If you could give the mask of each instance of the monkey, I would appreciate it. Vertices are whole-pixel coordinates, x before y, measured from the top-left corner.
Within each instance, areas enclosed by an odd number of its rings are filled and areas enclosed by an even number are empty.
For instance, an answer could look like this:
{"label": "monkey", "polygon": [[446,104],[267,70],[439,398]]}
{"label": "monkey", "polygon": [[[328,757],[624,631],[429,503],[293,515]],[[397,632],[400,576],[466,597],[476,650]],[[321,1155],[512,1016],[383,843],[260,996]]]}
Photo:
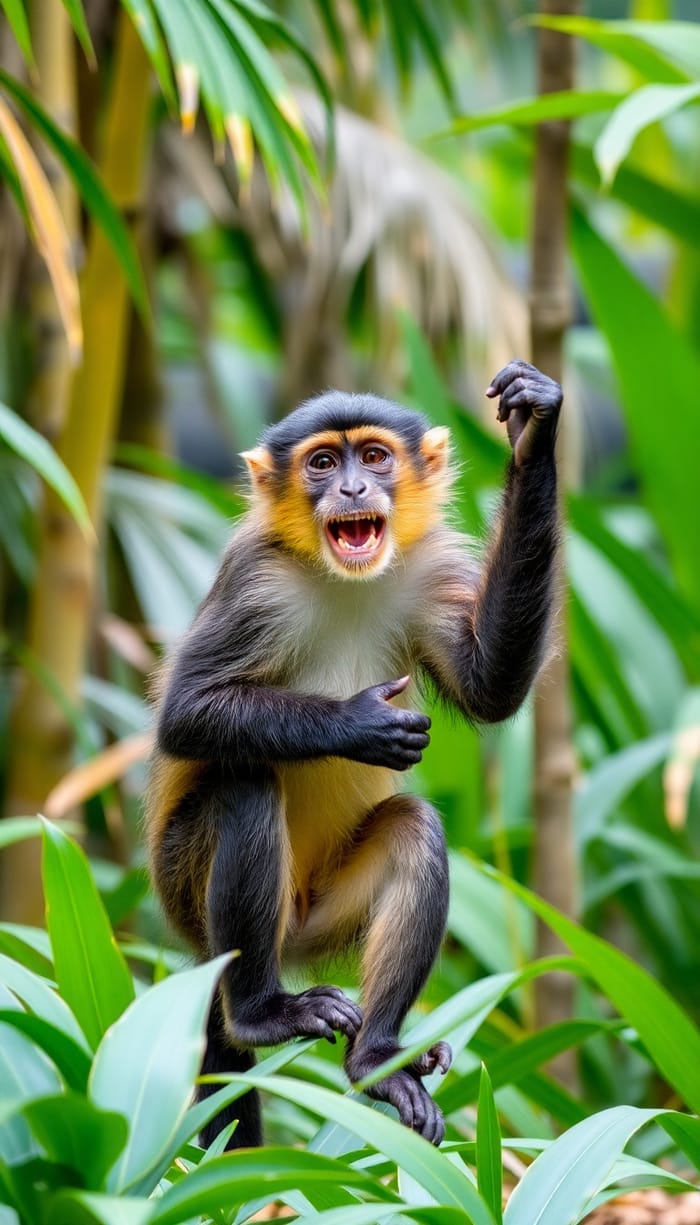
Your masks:
{"label": "monkey", "polygon": [[[431,426],[422,414],[371,394],[322,393],[265,430],[259,445],[243,455],[251,479],[250,501],[191,627],[164,667],[157,710],[157,742],[147,799],[146,832],[152,877],[168,919],[202,958],[238,950],[222,976],[209,1019],[202,1073],[242,1072],[255,1066],[254,1050],[302,1036],[346,1037],[345,1070],[355,1085],[399,1051],[400,1027],[437,958],[446,926],[449,883],[444,831],[434,806],[403,789],[403,779],[428,748],[430,721],[421,708],[421,695],[432,688],[445,704],[473,724],[503,721],[518,711],[549,648],[554,611],[558,526],[555,440],[562,397],[561,386],[528,363],[515,359],[494,378],[485,395],[499,398],[497,419],[505,424],[512,449],[499,513],[482,563],[469,540],[449,525],[454,473],[448,428]],[[422,1078],[451,1064],[449,1044],[438,1042],[417,1059],[370,1086],[369,1097],[393,1104],[401,1121],[437,1146],[444,1137],[444,1121]],[[321,985],[295,993],[283,987],[281,971],[357,947],[362,949],[360,1005],[336,987]],[[262,1144],[259,1101],[252,1090],[218,1115],[202,1134],[205,1145],[235,1118],[230,1148]]]}

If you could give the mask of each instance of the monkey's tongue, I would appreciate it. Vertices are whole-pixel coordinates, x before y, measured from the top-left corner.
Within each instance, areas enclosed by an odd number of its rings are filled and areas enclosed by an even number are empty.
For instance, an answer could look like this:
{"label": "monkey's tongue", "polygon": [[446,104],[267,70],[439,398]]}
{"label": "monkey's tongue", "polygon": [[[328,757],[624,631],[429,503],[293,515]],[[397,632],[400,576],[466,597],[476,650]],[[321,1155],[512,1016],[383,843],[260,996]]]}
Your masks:
{"label": "monkey's tongue", "polygon": [[354,519],[338,523],[338,538],[353,548],[362,548],[366,546],[374,532],[374,521],[370,519]]}

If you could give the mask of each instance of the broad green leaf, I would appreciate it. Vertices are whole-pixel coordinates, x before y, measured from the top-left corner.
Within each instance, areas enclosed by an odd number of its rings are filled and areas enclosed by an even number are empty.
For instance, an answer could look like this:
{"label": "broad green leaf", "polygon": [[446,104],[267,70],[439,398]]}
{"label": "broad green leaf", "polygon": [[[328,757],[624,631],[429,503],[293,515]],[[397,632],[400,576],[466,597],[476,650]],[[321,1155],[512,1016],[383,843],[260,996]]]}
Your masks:
{"label": "broad green leaf", "polygon": [[[700,245],[700,202],[696,196],[661,182],[636,168],[622,164],[611,186],[609,194],[648,220],[694,247]],[[570,153],[571,166],[575,178],[594,188],[599,188],[600,177],[590,149],[580,144],[572,143]]]}
{"label": "broad green leaf", "polygon": [[152,1220],[154,1225],[174,1225],[197,1214],[236,1207],[252,1197],[268,1192],[281,1192],[297,1189],[310,1196],[325,1185],[355,1187],[390,1201],[396,1197],[369,1174],[361,1170],[354,1170],[343,1162],[299,1150],[267,1147],[259,1150],[242,1150],[215,1158],[202,1164],[177,1184],[168,1189],[158,1201]]}
{"label": "broad green leaf", "polygon": [[[577,534],[602,554],[634,592],[669,638],[685,669],[691,677],[695,677],[700,667],[700,615],[673,585],[671,580],[643,551],[624,540],[609,524],[592,499],[584,495],[568,495],[567,510],[571,523]],[[700,230],[700,209],[695,223]]]}
{"label": "broad green leaf", "polygon": [[595,91],[567,90],[548,93],[535,98],[522,99],[495,107],[490,110],[456,117],[450,127],[432,137],[430,142],[502,124],[518,126],[529,126],[552,120],[574,119],[581,116],[613,109],[626,98],[626,93],[599,90]]}
{"label": "broad green leaf", "polygon": [[153,1200],[127,1198],[75,1190],[66,1190],[53,1195],[45,1202],[44,1217],[45,1225],[149,1225],[153,1211]]}
{"label": "broad green leaf", "polygon": [[41,834],[42,830],[40,819],[36,817],[8,817],[0,820],[0,850],[12,844]]}
{"label": "broad green leaf", "polygon": [[443,1206],[415,1207],[409,1204],[397,1204],[389,1207],[385,1204],[367,1204],[341,1207],[314,1214],[312,1218],[314,1225],[381,1225],[385,1222],[389,1225],[399,1225],[403,1222],[415,1222],[419,1225],[466,1225],[471,1220],[467,1213],[456,1208]]}
{"label": "broad green leaf", "polygon": [[85,1038],[75,1017],[66,1003],[49,984],[46,980],[11,958],[0,953],[0,983],[4,984],[30,1011],[67,1035],[79,1046],[87,1049]]}
{"label": "broad green leaf", "polygon": [[[187,1142],[201,1132],[223,1107],[233,1102],[245,1093],[246,1087],[238,1083],[226,1083],[222,1082],[222,1087],[215,1093],[190,1107],[174,1140],[173,1147],[173,1158]],[[256,1066],[257,1075],[268,1075],[278,1071],[295,1060],[307,1050],[317,1044],[318,1040],[313,1038],[294,1042],[286,1045],[271,1054]]]}
{"label": "broad green leaf", "polygon": [[490,1209],[495,1222],[499,1225],[502,1219],[502,1180],[501,1135],[491,1081],[485,1066],[482,1062],[481,1068],[476,1133],[476,1163],[478,1191]]}
{"label": "broad green leaf", "polygon": [[296,1103],[315,1113],[339,1123],[400,1166],[409,1170],[414,1178],[441,1204],[462,1208],[472,1219],[474,1225],[493,1225],[491,1214],[468,1179],[429,1144],[410,1130],[381,1112],[325,1089],[280,1076],[259,1077],[251,1072],[239,1078],[243,1082]]}
{"label": "broad green leaf", "polygon": [[[494,1089],[524,1081],[533,1071],[552,1060],[558,1054],[610,1029],[616,1029],[618,1024],[584,1020],[575,1020],[551,1026],[510,1044],[499,1051],[483,1056],[487,1063],[489,1075]],[[449,1082],[437,1092],[436,1096],[442,1109],[447,1115],[477,1100],[481,1073],[478,1067],[460,1077],[451,1077]]]}
{"label": "broad green leaf", "polygon": [[34,1099],[22,1112],[36,1138],[52,1161],[73,1171],[87,1189],[100,1190],[108,1171],[123,1148],[128,1132],[126,1120],[116,1113],[99,1110],[79,1093],[65,1092],[58,1095]]}
{"label": "broad green leaf", "polygon": [[106,1189],[112,1192],[122,1191],[144,1177],[156,1167],[177,1133],[192,1095],[194,1082],[200,1068],[205,1046],[205,1029],[213,992],[229,957],[225,956],[191,970],[169,977],[140,996],[107,1031],[95,1055],[89,1085],[90,1098],[97,1106],[125,1115],[129,1124],[129,1141],[110,1173]]}
{"label": "broad green leaf", "polygon": [[536,15],[529,19],[532,24],[581,38],[622,60],[650,79],[663,82],[687,81],[694,73],[692,50],[700,46],[700,31],[696,25],[686,23],[597,20],[589,17]]}
{"label": "broad green leaf", "polygon": [[47,933],[42,930],[19,924],[0,923],[0,951],[41,977],[53,980],[53,968],[50,945]]}
{"label": "broad green leaf", "polygon": [[[628,432],[641,476],[644,493],[654,513],[675,564],[679,582],[691,601],[700,601],[700,555],[696,547],[695,523],[697,507],[693,483],[677,478],[685,470],[688,454],[700,453],[700,414],[685,411],[681,429],[671,426],[670,408],[686,404],[689,387],[700,386],[700,361],[682,334],[675,329],[655,297],[631,272],[577,208],[572,231],[574,252],[585,295],[596,323],[607,337],[619,379]],[[630,330],[628,320],[632,314],[635,324]]]}
{"label": "broad green leaf", "polygon": [[2,8],[24,58],[28,66],[32,69],[36,68],[25,4],[22,0],[1,0]]}
{"label": "broad green leaf", "polygon": [[86,1087],[90,1070],[90,1059],[83,1046],[78,1044],[74,1039],[41,1016],[22,1011],[8,1011],[0,1008],[0,1021],[24,1033],[48,1056],[69,1086],[77,1090],[84,1091]]}
{"label": "broad green leaf", "polygon": [[103,230],[115,253],[125,276],[135,303],[144,317],[148,318],[150,312],[147,290],[143,273],[129,229],[116,205],[101,183],[98,173],[79,145],[65,134],[55,123],[27,89],[10,74],[0,68],[0,84],[19,104],[33,125],[52,148],[71,177],[80,196],[92,218]]}
{"label": "broad green leaf", "polygon": [[451,884],[448,929],[488,969],[496,972],[509,970],[533,950],[534,922],[527,908],[494,888],[475,867],[470,858],[453,851],[450,855],[450,876]]}
{"label": "broad green leaf", "polygon": [[88,511],[81,493],[72,476],[48,441],[4,404],[0,403],[0,439],[33,468],[57,494],[85,533],[92,536],[93,531]]}
{"label": "broad green leaf", "polygon": [[529,1167],[511,1195],[504,1214],[504,1225],[574,1225],[585,1213],[592,1197],[603,1186],[623,1149],[635,1132],[659,1114],[658,1110],[644,1110],[629,1106],[618,1106],[598,1113],[576,1125],[548,1147]]}
{"label": "broad green leaf", "polygon": [[526,888],[487,865],[483,865],[483,870],[497,879],[523,899],[534,911],[561,939],[584,964],[590,974],[620,1013],[636,1031],[658,1069],[687,1104],[696,1112],[700,1107],[700,1031],[664,988],[645,970],[616,948],[584,929]]}
{"label": "broad green leaf", "polygon": [[20,1108],[34,1099],[61,1092],[64,1087],[56,1069],[43,1052],[24,1034],[4,1023],[0,1023],[0,1101],[2,1108],[0,1115],[0,1159],[13,1166],[37,1154],[39,1150],[26,1121],[19,1113],[1,1119],[9,1107]]}
{"label": "broad green leaf", "polygon": [[106,1029],[115,1021],[134,998],[133,982],[110,925],[84,853],[57,825],[44,821],[42,872],[46,903],[47,925],[51,939],[56,977],[61,993],[74,1012],[93,1048],[97,1047]]}
{"label": "broad green leaf", "polygon": [[644,128],[664,118],[700,97],[700,84],[685,85],[649,85],[640,89],[627,98],[616,108],[597,140],[594,149],[594,156],[604,184],[610,185],[619,166],[629,152],[636,138]]}
{"label": "broad green leaf", "polygon": [[606,822],[629,792],[647,775],[665,760],[672,743],[672,733],[666,733],[633,743],[622,749],[605,757],[585,775],[574,797],[575,806],[577,839],[580,848],[584,851],[587,844],[601,835]]}

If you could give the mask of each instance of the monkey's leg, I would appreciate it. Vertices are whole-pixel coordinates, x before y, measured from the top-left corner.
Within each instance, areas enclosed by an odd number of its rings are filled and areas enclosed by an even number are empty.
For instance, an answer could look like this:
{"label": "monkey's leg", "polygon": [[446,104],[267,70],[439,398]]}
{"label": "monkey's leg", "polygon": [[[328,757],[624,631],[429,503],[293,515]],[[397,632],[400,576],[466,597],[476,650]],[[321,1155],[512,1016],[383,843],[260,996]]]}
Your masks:
{"label": "monkey's leg", "polygon": [[[398,1036],[403,1019],[426,981],[439,950],[446,922],[449,890],[447,857],[441,821],[436,811],[422,799],[399,794],[377,807],[367,828],[367,845],[358,847],[355,867],[361,867],[361,859],[384,863],[384,875],[372,901],[363,962],[363,1023],[356,1038],[349,1045],[345,1066],[352,1083],[359,1082],[399,1049]],[[444,1122],[440,1111],[422,1084],[421,1077],[440,1067],[443,1072],[450,1066],[451,1052],[447,1043],[438,1043],[410,1065],[385,1077],[367,1090],[369,1096],[392,1103],[403,1122],[437,1145],[444,1137]]]}
{"label": "monkey's leg", "polygon": [[283,990],[279,977],[279,951],[286,926],[290,902],[290,854],[281,790],[274,772],[261,769],[233,779],[225,778],[216,783],[210,801],[217,832],[217,844],[210,869],[206,902],[208,944],[211,956],[237,948],[240,952],[223,974],[221,988],[229,1038],[235,1045],[245,1047],[277,1044],[299,1036],[323,1036],[334,1042],[334,1029],[354,1038],[362,1019],[360,1010],[336,987],[322,986],[295,995]]}

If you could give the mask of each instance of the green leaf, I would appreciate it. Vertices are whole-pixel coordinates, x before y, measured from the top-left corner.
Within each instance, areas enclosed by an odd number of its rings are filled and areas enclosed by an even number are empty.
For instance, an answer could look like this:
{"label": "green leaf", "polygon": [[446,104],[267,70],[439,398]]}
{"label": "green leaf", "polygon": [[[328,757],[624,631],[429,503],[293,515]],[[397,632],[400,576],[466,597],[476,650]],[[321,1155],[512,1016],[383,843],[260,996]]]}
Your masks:
{"label": "green leaf", "polygon": [[[393,1193],[376,1181],[371,1174],[330,1158],[299,1150],[268,1147],[258,1150],[243,1150],[218,1157],[204,1163],[177,1184],[169,1188],[158,1201],[152,1220],[154,1225],[175,1225],[191,1216],[237,1207],[252,1197],[269,1193],[279,1194],[296,1189],[310,1196],[323,1186],[355,1187],[389,1200],[395,1198]],[[383,1212],[388,1212],[384,1203]]]}
{"label": "green leaf", "polygon": [[592,1197],[602,1187],[627,1143],[637,1130],[662,1112],[658,1110],[643,1110],[629,1106],[618,1106],[598,1113],[576,1125],[550,1145],[529,1167],[511,1195],[503,1217],[504,1225],[561,1225],[565,1222],[575,1223],[584,1215]]}
{"label": "green leaf", "polygon": [[31,69],[36,70],[36,66],[25,5],[22,0],[1,0],[1,5],[25,61]]}
{"label": "green leaf", "polygon": [[478,1105],[476,1137],[476,1162],[478,1191],[490,1209],[495,1222],[499,1225],[502,1220],[502,1181],[501,1136],[491,1082],[485,1066],[482,1062],[481,1070]]}
{"label": "green leaf", "polygon": [[43,930],[20,924],[0,923],[0,951],[39,976],[53,980],[53,968],[50,945],[47,933]]}
{"label": "green leaf", "polygon": [[90,1080],[89,1095],[97,1106],[123,1114],[129,1122],[129,1140],[120,1158],[110,1172],[106,1189],[113,1192],[122,1191],[143,1178],[156,1167],[177,1133],[192,1095],[194,1082],[200,1068],[205,1046],[205,1029],[213,990],[230,957],[224,956],[197,968],[169,977],[140,996],[106,1033],[95,1055]]}
{"label": "green leaf", "polygon": [[52,1161],[75,1172],[86,1188],[97,1190],[101,1188],[107,1173],[121,1151],[127,1138],[128,1130],[126,1120],[116,1113],[99,1110],[83,1096],[77,1093],[65,1092],[58,1095],[33,1100],[22,1112],[36,1138]]}
{"label": "green leaf", "polygon": [[4,984],[32,1012],[67,1035],[78,1045],[87,1049],[85,1038],[72,1012],[65,1002],[44,979],[18,962],[0,953],[0,983]]}
{"label": "green leaf", "polygon": [[103,186],[95,168],[78,144],[66,135],[54,122],[29,92],[10,74],[0,68],[0,84],[17,101],[40,134],[52,148],[72,179],[81,198],[92,218],[103,230],[112,247],[126,278],[133,299],[144,318],[149,319],[150,310],[145,279],[131,234],[118,208]]}
{"label": "green leaf", "polygon": [[166,49],[149,0],[122,0],[123,5],[129,14],[140,37],[154,70],[171,114],[177,115],[177,99]]}
{"label": "green leaf", "polygon": [[611,183],[620,164],[628,154],[636,138],[643,129],[669,115],[700,97],[700,84],[685,85],[648,85],[638,90],[622,102],[614,111],[597,140],[594,149],[595,160],[600,170],[602,180],[607,186]]}
{"label": "green leaf", "polygon": [[8,1011],[0,1008],[0,1020],[27,1035],[49,1057],[70,1087],[82,1091],[86,1090],[90,1067],[90,1059],[85,1049],[63,1031],[40,1016],[22,1011]]}
{"label": "green leaf", "polygon": [[81,0],[62,0],[76,35],[86,55],[88,63],[93,70],[97,67],[96,58],[83,7]]}
{"label": "green leaf", "polygon": [[627,97],[626,92],[566,90],[544,94],[538,97],[518,100],[481,112],[458,116],[448,128],[431,136],[430,142],[456,136],[497,125],[530,126],[552,120],[574,119],[581,116],[613,109]]}
{"label": "green leaf", "polygon": [[248,1073],[236,1078],[244,1083],[282,1097],[340,1124],[404,1169],[441,1204],[462,1208],[472,1219],[474,1225],[493,1225],[491,1214],[466,1176],[423,1139],[407,1128],[377,1110],[325,1089],[288,1078],[277,1076],[262,1077]]}
{"label": "green leaf", "polygon": [[576,826],[580,848],[584,851],[587,844],[602,834],[604,825],[628,793],[647,775],[664,761],[672,744],[672,734],[667,733],[633,743],[622,749],[605,757],[586,774],[575,796]]}
{"label": "green leaf", "polygon": [[[552,1060],[555,1056],[610,1028],[617,1028],[617,1024],[584,1020],[575,1020],[552,1026],[508,1045],[504,1049],[485,1056],[491,1082],[494,1088],[520,1083],[533,1071]],[[435,1094],[442,1110],[448,1115],[476,1100],[478,1095],[481,1075],[479,1067],[460,1077],[451,1077],[449,1082]]]}
{"label": "green leaf", "polygon": [[72,476],[47,440],[4,404],[0,403],[0,439],[31,466],[41,476],[60,498],[85,533],[93,536],[93,531],[88,511],[81,493]]}
{"label": "green leaf", "polygon": [[19,1108],[34,1099],[61,1092],[64,1087],[55,1068],[43,1052],[25,1035],[6,1024],[0,1023],[0,1104],[0,1158],[12,1165],[26,1160],[39,1152],[25,1119],[19,1114],[6,1117],[12,1107]]}
{"label": "green leaf", "polygon": [[51,939],[56,977],[61,993],[73,1010],[93,1048],[97,1046],[105,1031],[121,1014],[134,997],[132,979],[114,936],[84,853],[57,825],[44,821],[42,870],[47,914],[47,925]]}
{"label": "green leaf", "polygon": [[[682,589],[696,605],[700,600],[700,555],[697,550],[695,526],[697,506],[693,482],[679,480],[677,475],[685,470],[688,454],[700,454],[700,413],[684,412],[682,429],[670,427],[669,408],[686,405],[689,388],[700,386],[700,362],[685,337],[674,328],[655,297],[642,285],[577,208],[574,213],[573,247],[582,285],[594,319],[608,340],[619,379],[627,426],[646,497],[668,545]],[[634,329],[629,328],[629,318],[634,317]]]}
{"label": "green leaf", "polygon": [[51,1196],[45,1207],[44,1225],[149,1225],[152,1217],[153,1205],[152,1200],[126,1198],[74,1190],[67,1190]]}
{"label": "green leaf", "polygon": [[531,908],[560,938],[585,965],[589,973],[628,1023],[634,1027],[658,1069],[687,1104],[697,1112],[700,1107],[700,1031],[664,988],[645,970],[616,948],[588,932],[523,886],[485,864],[481,868],[524,900]]}
{"label": "green leaf", "polygon": [[[626,62],[643,75],[657,81],[666,82],[686,81],[695,70],[688,71],[683,45],[697,47],[700,40],[700,31],[697,26],[689,23],[596,20],[592,18],[536,15],[528,19],[531,24],[581,38]],[[665,37],[660,27],[675,27],[675,36]]]}

